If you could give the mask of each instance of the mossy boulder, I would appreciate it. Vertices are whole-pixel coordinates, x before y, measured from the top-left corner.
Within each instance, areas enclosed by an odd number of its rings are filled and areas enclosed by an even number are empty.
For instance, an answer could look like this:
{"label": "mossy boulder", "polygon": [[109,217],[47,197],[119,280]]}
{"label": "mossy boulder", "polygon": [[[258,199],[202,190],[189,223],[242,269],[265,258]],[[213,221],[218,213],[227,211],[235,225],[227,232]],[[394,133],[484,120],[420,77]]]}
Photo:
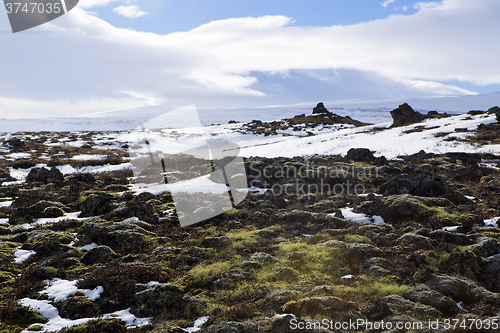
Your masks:
{"label": "mossy boulder", "polygon": [[306,298],[301,300],[288,302],[283,307],[283,311],[286,313],[292,313],[298,316],[307,316],[326,315],[331,316],[335,312],[342,311],[345,307],[345,303],[340,298],[331,296],[324,296],[322,297],[316,297]]}
{"label": "mossy boulder", "polygon": [[434,249],[433,240],[427,237],[423,236],[413,233],[407,233],[403,235],[397,240],[397,242],[407,246],[413,247],[417,249]]}
{"label": "mossy boulder", "polygon": [[451,298],[444,295],[434,290],[423,284],[420,284],[416,286],[408,289],[403,292],[403,297],[417,303],[419,303],[430,306],[436,309],[442,313],[446,316],[452,315],[458,311],[458,308],[455,301]]}
{"label": "mossy boulder", "polygon": [[53,167],[49,170],[43,167],[41,168],[33,168],[28,175],[26,179],[28,183],[32,182],[45,184],[52,183],[61,183],[64,181],[64,177],[62,173],[55,167]]}
{"label": "mossy boulder", "polygon": [[439,318],[443,315],[436,309],[430,306],[414,302],[413,302],[398,295],[390,294],[382,299],[389,307],[393,312],[403,314],[409,314],[414,317],[426,319],[429,318]]}
{"label": "mossy boulder", "polygon": [[113,210],[114,206],[111,204],[116,197],[112,195],[107,193],[99,192],[89,195],[81,204],[81,210],[80,217],[89,217],[102,215],[108,213]]}
{"label": "mossy boulder", "polygon": [[52,243],[63,244],[67,245],[74,241],[76,237],[71,233],[51,231],[47,230],[36,230],[28,232],[26,243],[25,241],[25,246],[35,246],[41,243]]}
{"label": "mossy boulder", "polygon": [[147,230],[153,228],[150,224],[141,221],[121,222],[111,222],[93,221],[84,224],[82,234],[86,235],[92,241],[97,243],[109,245],[112,249],[128,251],[137,248],[141,242],[157,237],[157,235]]}
{"label": "mossy boulder", "polygon": [[488,289],[494,292],[500,292],[500,281],[498,278],[500,275],[500,253],[487,258],[482,265],[481,275],[479,275],[480,281],[484,283]]}
{"label": "mossy boulder", "polygon": [[87,265],[91,265],[97,263],[105,263],[110,260],[119,256],[108,246],[101,245],[91,249],[81,258],[81,262]]}
{"label": "mossy boulder", "polygon": [[77,319],[94,317],[99,314],[98,306],[85,296],[74,296],[66,299],[66,300],[58,302],[55,304],[59,311],[59,315],[64,318],[68,318],[73,320]]}
{"label": "mossy boulder", "polygon": [[179,287],[171,284],[161,284],[154,286],[150,286],[143,290],[141,290],[135,293],[133,301],[134,305],[130,311],[139,317],[145,317],[156,316],[166,311],[172,312],[181,311],[184,309],[189,302],[189,297],[185,298]]}

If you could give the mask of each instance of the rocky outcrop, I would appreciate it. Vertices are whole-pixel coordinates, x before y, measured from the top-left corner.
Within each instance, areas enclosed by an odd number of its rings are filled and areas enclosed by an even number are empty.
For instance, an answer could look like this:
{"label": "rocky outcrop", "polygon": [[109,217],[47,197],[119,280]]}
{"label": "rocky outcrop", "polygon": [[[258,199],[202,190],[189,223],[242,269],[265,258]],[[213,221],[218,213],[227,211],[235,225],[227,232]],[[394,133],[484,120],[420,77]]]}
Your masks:
{"label": "rocky outcrop", "polygon": [[322,102],[319,102],[316,107],[313,108],[313,114],[331,114],[331,112],[327,110]]}
{"label": "rocky outcrop", "polygon": [[64,181],[64,177],[62,173],[55,167],[53,167],[49,170],[43,167],[41,168],[33,168],[28,175],[26,179],[27,182],[40,183],[44,184],[51,183],[60,183]]}
{"label": "rocky outcrop", "polygon": [[393,119],[393,123],[390,127],[397,127],[407,125],[413,123],[419,122],[423,120],[424,116],[418,112],[414,111],[408,103],[404,103],[394,110],[390,112]]}

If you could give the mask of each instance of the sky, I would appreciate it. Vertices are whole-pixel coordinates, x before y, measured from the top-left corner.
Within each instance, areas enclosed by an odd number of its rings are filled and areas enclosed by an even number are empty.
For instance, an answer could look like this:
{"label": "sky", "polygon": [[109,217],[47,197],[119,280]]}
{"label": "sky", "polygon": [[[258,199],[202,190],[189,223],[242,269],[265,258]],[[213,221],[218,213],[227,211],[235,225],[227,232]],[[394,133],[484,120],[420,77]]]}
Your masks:
{"label": "sky", "polygon": [[0,7],[0,118],[67,116],[150,105],[180,107],[194,104],[199,107],[286,105],[295,103],[353,99],[402,98],[437,96],[453,96],[500,91],[500,43],[495,43],[500,26],[496,13],[500,12],[500,0],[453,0],[431,1],[386,0],[253,0],[81,0],[73,10],[49,23],[15,34],[11,32],[6,10]]}

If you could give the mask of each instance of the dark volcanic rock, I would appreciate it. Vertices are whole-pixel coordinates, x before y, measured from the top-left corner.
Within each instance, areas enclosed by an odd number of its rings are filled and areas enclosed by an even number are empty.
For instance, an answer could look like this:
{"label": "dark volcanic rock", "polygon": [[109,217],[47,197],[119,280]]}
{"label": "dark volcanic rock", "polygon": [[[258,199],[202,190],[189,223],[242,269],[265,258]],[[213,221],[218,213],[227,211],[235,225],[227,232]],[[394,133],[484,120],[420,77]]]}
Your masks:
{"label": "dark volcanic rock", "polygon": [[63,301],[57,303],[56,305],[59,311],[60,315],[64,318],[68,318],[74,320],[78,319],[85,318],[95,317],[98,312],[98,306],[85,296],[73,296],[75,297],[70,297]]}
{"label": "dark volcanic rock", "polygon": [[81,213],[79,217],[89,217],[102,215],[111,211],[113,207],[110,204],[114,198],[112,195],[105,193],[99,193],[97,194],[93,194],[83,201],[81,207]]}
{"label": "dark volcanic rock", "polygon": [[298,316],[319,315],[331,315],[332,312],[340,311],[344,309],[345,305],[343,301],[340,298],[331,296],[326,296],[322,297],[315,297],[307,298],[297,301],[292,301],[288,303],[283,306],[283,311],[287,313],[292,313]]}
{"label": "dark volcanic rock", "polygon": [[450,315],[454,313],[458,310],[456,303],[453,299],[442,294],[432,289],[425,285],[421,284],[404,291],[403,296],[411,301],[427,305],[432,307],[438,310],[445,315]]}
{"label": "dark volcanic rock", "polygon": [[500,123],[500,107],[496,106],[494,106],[487,110],[488,114],[495,114],[496,116],[497,121]]}
{"label": "dark volcanic rock", "polygon": [[408,124],[419,122],[423,120],[424,116],[418,112],[414,111],[408,103],[404,103],[394,110],[390,112],[393,119],[393,123],[390,127],[395,127],[402,126]]}
{"label": "dark volcanic rock", "polygon": [[258,325],[253,323],[239,322],[228,322],[226,323],[218,324],[211,327],[208,331],[210,333],[258,333],[259,331]]}
{"label": "dark volcanic rock", "polygon": [[387,317],[393,314],[389,307],[386,303],[380,301],[376,301],[371,307],[363,311],[363,313],[368,319],[373,320],[381,320],[386,317]]}
{"label": "dark volcanic rock", "polygon": [[43,167],[41,168],[35,168],[31,170],[26,179],[27,182],[34,182],[47,184],[48,183],[60,183],[64,181],[64,176],[57,168],[53,167],[49,170]]}
{"label": "dark volcanic rock", "polygon": [[397,175],[380,186],[380,193],[385,195],[400,194],[406,194],[406,193],[418,196],[438,197],[443,195],[446,193],[448,186],[441,177],[437,176],[429,178],[423,175],[419,175],[415,177],[411,177],[407,174]]}
{"label": "dark volcanic rock", "polygon": [[110,247],[101,245],[94,248],[93,248],[89,251],[81,258],[81,262],[88,265],[98,263],[104,263],[110,259],[117,256],[117,255]]}
{"label": "dark volcanic rock", "polygon": [[313,108],[313,114],[330,114],[331,112],[327,110],[322,102],[319,102],[316,107]]}
{"label": "dark volcanic rock", "polygon": [[480,279],[486,286],[490,290],[494,292],[500,292],[500,281],[498,277],[500,276],[500,254],[496,254],[486,259],[482,266],[482,274],[480,275]]}
{"label": "dark volcanic rock", "polygon": [[347,152],[346,159],[348,160],[356,162],[372,162],[376,159],[375,158],[370,150],[366,148],[352,148]]}

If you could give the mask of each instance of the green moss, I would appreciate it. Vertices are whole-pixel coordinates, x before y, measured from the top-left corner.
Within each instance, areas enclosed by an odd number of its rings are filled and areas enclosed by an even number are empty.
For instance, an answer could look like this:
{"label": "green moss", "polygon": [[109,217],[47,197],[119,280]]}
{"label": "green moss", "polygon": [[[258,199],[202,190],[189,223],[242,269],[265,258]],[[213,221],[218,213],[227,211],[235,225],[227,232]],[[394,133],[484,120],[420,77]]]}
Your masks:
{"label": "green moss", "polygon": [[[428,269],[432,271],[437,272],[439,271],[439,266],[442,262],[447,260],[450,256],[450,253],[446,252],[439,251],[428,251],[430,252],[426,252],[423,256],[423,263],[422,267]],[[455,251],[460,251],[460,248]]]}
{"label": "green moss", "polygon": [[27,231],[28,229],[24,228],[26,227],[18,226],[14,226],[9,229],[11,229],[11,233],[13,234],[17,234]]}
{"label": "green moss", "polygon": [[18,326],[19,325],[13,325],[1,324],[0,322],[0,333],[19,333],[23,331],[23,328]]}
{"label": "green moss", "polygon": [[34,237],[26,243],[32,245],[45,242],[46,243],[60,242],[62,244],[69,244],[73,241],[74,241],[76,237],[72,234],[63,232],[50,232],[48,233],[39,235],[39,236]]}
{"label": "green moss", "polygon": [[326,284],[333,284],[337,281],[339,277],[345,274],[346,260],[341,249],[332,248],[326,247],[318,248],[313,244],[309,244],[305,239],[300,241],[280,243],[276,255],[279,259],[278,262],[268,267],[257,272],[256,280],[260,281],[280,284],[282,288],[286,289],[290,287],[290,284],[298,283],[302,286],[314,286]]}
{"label": "green moss", "polygon": [[38,324],[37,324],[30,326],[28,329],[28,330],[33,331],[41,331],[43,330],[43,326]]}
{"label": "green moss", "polygon": [[259,239],[256,233],[258,228],[251,226],[244,229],[237,230],[229,232],[225,235],[233,240],[232,248],[236,248],[247,247],[259,241]]}
{"label": "green moss", "polygon": [[206,265],[200,264],[195,267],[189,271],[182,284],[188,289],[196,288],[205,286],[216,278],[220,278],[226,275],[236,264],[236,262],[241,261],[241,258],[237,257],[231,260],[218,262]]}
{"label": "green moss", "polygon": [[12,283],[14,280],[13,274],[8,272],[2,271],[0,271],[0,283]]}
{"label": "green moss", "polygon": [[14,256],[13,252],[15,248],[19,246],[20,244],[15,243],[11,242],[7,242],[3,241],[4,242],[0,242],[0,262],[9,262],[13,260]]}
{"label": "green moss", "polygon": [[350,286],[346,285],[339,285],[335,286],[336,290],[336,296],[349,299],[369,300],[373,300],[373,297],[382,297],[393,294],[402,296],[405,290],[409,288],[408,286],[399,284],[389,278],[374,278],[363,275],[359,277],[365,282]]}
{"label": "green moss", "polygon": [[81,325],[70,327],[65,329],[64,332],[69,333],[77,333],[100,332],[125,332],[126,330],[125,322],[118,319],[112,318],[114,319],[109,319],[105,320],[101,319],[88,321],[87,323]]}
{"label": "green moss", "polygon": [[233,219],[237,217],[241,212],[241,210],[240,209],[232,208],[222,214],[225,215],[223,216],[229,219]]}
{"label": "green moss", "polygon": [[53,277],[58,274],[58,269],[55,268],[50,266],[48,266],[43,268],[45,273],[50,276]]}
{"label": "green moss", "polygon": [[351,234],[345,235],[344,242],[351,243],[364,243],[371,244],[372,242],[368,237],[361,235]]}

